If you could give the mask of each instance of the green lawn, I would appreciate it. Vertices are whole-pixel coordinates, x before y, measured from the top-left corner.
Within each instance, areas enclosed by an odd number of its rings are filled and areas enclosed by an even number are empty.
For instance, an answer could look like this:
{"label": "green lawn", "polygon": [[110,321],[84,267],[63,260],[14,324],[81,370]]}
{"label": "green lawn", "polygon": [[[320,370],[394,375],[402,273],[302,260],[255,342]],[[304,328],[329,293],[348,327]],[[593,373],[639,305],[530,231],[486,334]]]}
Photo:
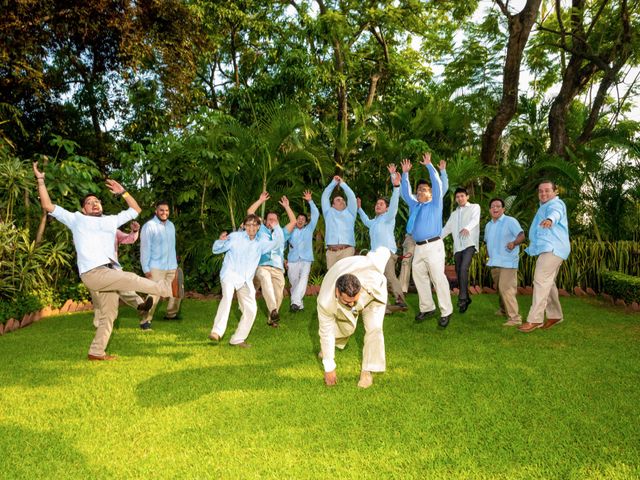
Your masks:
{"label": "green lawn", "polygon": [[[121,308],[121,327],[113,333],[109,352],[120,356],[116,362],[88,362],[85,357],[93,332],[90,313],[51,318],[0,338],[0,479],[13,478],[337,478],[544,478],[640,478],[640,318],[586,299],[564,298],[565,322],[552,329],[525,334],[501,326],[503,319],[494,316],[496,296],[480,295],[465,315],[454,314],[448,330],[438,331],[435,319],[415,326],[412,312],[387,317],[385,327],[388,372],[376,375],[374,385],[366,391],[357,388],[362,340],[361,326],[347,349],[337,355],[339,385],[329,390],[323,384],[313,298],[306,298],[306,313],[291,315],[286,299],[281,329],[267,328],[263,303],[249,340],[255,347],[248,350],[232,348],[225,342],[213,347],[207,339],[216,307],[214,302],[184,301],[182,321],[155,321],[153,332],[140,332],[133,309]],[[531,297],[519,297],[522,312],[526,313]],[[234,304],[230,326],[234,329],[239,314]],[[417,297],[410,295],[408,301],[415,312]]]}

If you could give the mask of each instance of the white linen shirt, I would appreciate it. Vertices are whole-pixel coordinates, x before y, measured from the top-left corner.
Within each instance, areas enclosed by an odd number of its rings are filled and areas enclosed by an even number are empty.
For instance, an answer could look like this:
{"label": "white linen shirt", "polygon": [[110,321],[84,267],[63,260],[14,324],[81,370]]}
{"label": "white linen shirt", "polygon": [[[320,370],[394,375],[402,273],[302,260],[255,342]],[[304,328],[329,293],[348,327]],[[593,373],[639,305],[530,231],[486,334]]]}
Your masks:
{"label": "white linen shirt", "polygon": [[77,256],[77,264],[80,275],[99,266],[111,263],[119,267],[115,249],[116,231],[120,226],[138,217],[138,213],[133,207],[123,211],[116,215],[89,216],[79,212],[71,212],[55,204],[54,210],[49,214],[70,229],[72,233]]}
{"label": "white linen shirt", "polygon": [[[478,204],[468,203],[463,207],[458,206],[448,219],[440,235],[442,239],[451,234],[453,238],[454,249],[454,253],[462,251],[471,246],[475,247],[476,251],[479,251],[480,216],[481,210]],[[469,231],[469,235],[465,237],[461,236],[460,232],[463,228]]]}
{"label": "white linen shirt", "polygon": [[284,238],[282,228],[278,226],[273,231],[273,240],[258,236],[251,240],[245,231],[230,233],[225,240],[216,240],[213,245],[212,250],[214,254],[225,253],[222,268],[220,272],[220,279],[225,281],[232,282],[236,290],[241,288],[246,284],[252,294],[255,293],[253,279],[260,260],[261,255],[284,244]]}

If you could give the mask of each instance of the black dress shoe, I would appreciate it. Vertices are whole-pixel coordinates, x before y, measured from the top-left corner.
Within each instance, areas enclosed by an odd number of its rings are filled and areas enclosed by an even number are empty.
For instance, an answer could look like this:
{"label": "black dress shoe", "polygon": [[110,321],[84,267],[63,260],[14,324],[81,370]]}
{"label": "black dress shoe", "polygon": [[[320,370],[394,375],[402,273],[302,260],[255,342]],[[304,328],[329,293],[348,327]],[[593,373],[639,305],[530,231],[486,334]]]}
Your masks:
{"label": "black dress shoe", "polygon": [[462,313],[466,312],[466,311],[471,303],[472,303],[472,301],[469,297],[469,299],[461,301],[458,305],[459,307],[459,312]]}
{"label": "black dress shoe", "polygon": [[426,312],[421,312],[417,315],[415,317],[415,321],[416,323],[420,323],[424,322],[427,318],[433,316],[435,312],[435,308],[434,310]]}
{"label": "black dress shoe", "polygon": [[448,326],[451,315],[447,315],[449,316],[443,316],[439,319],[438,323],[439,327],[444,328],[445,328]]}
{"label": "black dress shoe", "polygon": [[138,305],[137,308],[138,312],[148,312],[151,308],[153,305],[153,300],[152,296],[147,296],[144,302]]}

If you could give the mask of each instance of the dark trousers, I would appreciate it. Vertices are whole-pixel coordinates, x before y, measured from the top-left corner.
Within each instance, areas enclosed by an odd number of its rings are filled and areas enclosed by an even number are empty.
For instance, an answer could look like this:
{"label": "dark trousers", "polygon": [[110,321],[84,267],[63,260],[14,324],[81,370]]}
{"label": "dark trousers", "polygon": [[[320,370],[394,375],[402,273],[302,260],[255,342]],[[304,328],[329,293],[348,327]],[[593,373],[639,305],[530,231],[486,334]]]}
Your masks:
{"label": "dark trousers", "polygon": [[471,246],[454,254],[457,279],[459,287],[459,298],[458,303],[466,302],[469,298],[468,288],[469,278],[469,270],[472,258],[476,250],[474,246]]}

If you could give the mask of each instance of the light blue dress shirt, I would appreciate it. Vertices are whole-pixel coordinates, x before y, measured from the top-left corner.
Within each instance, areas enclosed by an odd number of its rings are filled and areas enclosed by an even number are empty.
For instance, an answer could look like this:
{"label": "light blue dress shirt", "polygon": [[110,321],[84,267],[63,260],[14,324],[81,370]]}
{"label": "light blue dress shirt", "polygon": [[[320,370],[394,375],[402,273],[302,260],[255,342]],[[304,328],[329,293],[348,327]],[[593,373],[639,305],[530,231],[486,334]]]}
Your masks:
{"label": "light blue dress shirt", "polygon": [[324,189],[321,199],[322,210],[325,221],[325,245],[346,245],[355,246],[355,236],[354,231],[355,221],[357,214],[357,200],[354,193],[344,181],[340,185],[346,195],[346,200],[347,206],[344,210],[339,211],[332,207],[330,201],[331,194],[337,184],[334,179],[332,182]]}
{"label": "light blue dress shirt", "polygon": [[[440,170],[440,176],[442,184],[442,196],[443,198],[449,188],[448,175],[445,168],[444,170]],[[406,227],[406,233],[410,235],[413,229],[413,226],[415,222],[415,216],[418,210],[417,209],[409,216]],[[409,184],[409,195],[415,199],[415,197],[411,191],[411,187]]]}
{"label": "light blue dress shirt", "polygon": [[141,231],[140,242],[140,259],[143,272],[148,274],[152,269],[163,270],[173,270],[178,269],[175,240],[175,226],[169,219],[163,223],[156,215],[152,219],[145,223]]}
{"label": "light blue dress shirt", "polygon": [[507,244],[515,240],[518,235],[523,231],[518,221],[514,218],[503,214],[496,221],[491,220],[485,225],[484,239],[487,245],[489,260],[486,266],[518,269],[520,246],[518,245],[512,250],[507,249]]}
{"label": "light blue dress shirt", "polygon": [[263,236],[261,237],[257,235],[252,241],[245,231],[234,232],[230,233],[225,240],[216,240],[213,244],[212,250],[214,254],[226,253],[220,273],[221,280],[232,282],[236,290],[246,284],[252,292],[254,290],[253,279],[260,260],[261,255],[271,250],[284,245],[284,238],[282,229],[278,225],[274,230],[274,239],[270,240]]}
{"label": "light blue dress shirt", "polygon": [[314,258],[313,251],[313,234],[319,219],[319,211],[312,199],[309,203],[311,214],[310,222],[301,229],[296,227],[292,231],[288,240],[289,245],[288,258],[288,262],[293,263],[302,261],[309,262],[313,262]]}
{"label": "light blue dress shirt", "polygon": [[[558,196],[540,205],[532,223],[529,232],[529,245],[525,251],[529,256],[536,256],[542,253],[550,252],[564,260],[568,258],[570,251],[570,245],[567,213],[565,204]],[[553,222],[551,228],[541,228],[540,223],[546,219],[550,219]]]}
{"label": "light blue dress shirt", "polygon": [[112,263],[119,267],[115,250],[116,231],[120,226],[138,217],[138,212],[132,208],[123,211],[116,215],[105,215],[97,217],[86,215],[80,212],[71,212],[55,204],[54,210],[49,214],[65,225],[71,230],[77,255],[77,264],[80,275],[99,266]]}
{"label": "light blue dress shirt", "polygon": [[[273,249],[261,255],[259,263],[259,266],[271,266],[280,269],[284,271],[284,244],[279,245]],[[274,231],[269,230],[264,224],[261,224],[257,235],[268,240],[274,240]],[[282,231],[285,243],[288,239],[291,233],[287,230],[283,230],[279,227]]]}
{"label": "light blue dress shirt", "polygon": [[396,214],[398,210],[399,197],[400,187],[394,187],[387,212],[377,216],[373,219],[369,219],[363,209],[359,209],[358,212],[363,223],[368,227],[370,236],[370,250],[375,251],[381,246],[388,248],[394,255],[397,250],[397,246],[394,234]]}
{"label": "light blue dress shirt", "polygon": [[427,166],[431,181],[432,201],[421,203],[411,196],[409,184],[409,176],[407,171],[402,174],[401,189],[401,193],[404,200],[409,206],[410,212],[410,216],[414,217],[411,234],[416,242],[422,241],[439,236],[442,230],[442,211],[443,207],[442,188],[440,177],[433,165],[430,162]]}

